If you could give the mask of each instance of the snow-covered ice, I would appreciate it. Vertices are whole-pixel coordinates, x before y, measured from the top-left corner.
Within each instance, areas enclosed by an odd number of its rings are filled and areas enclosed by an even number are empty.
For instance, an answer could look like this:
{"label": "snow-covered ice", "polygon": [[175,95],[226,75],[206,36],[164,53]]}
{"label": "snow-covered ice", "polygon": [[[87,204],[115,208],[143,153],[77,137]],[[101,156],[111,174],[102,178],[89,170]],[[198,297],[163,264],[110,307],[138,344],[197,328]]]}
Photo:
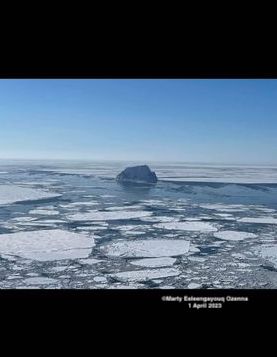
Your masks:
{"label": "snow-covered ice", "polygon": [[199,207],[207,209],[215,210],[219,211],[228,212],[237,212],[244,211],[248,210],[248,207],[243,206],[245,205],[237,204],[231,204],[227,205],[221,204],[200,204]]}
{"label": "snow-covered ice", "polygon": [[135,205],[131,206],[115,206],[106,208],[107,211],[123,211],[121,210],[125,211],[130,209],[134,210],[132,209],[140,209],[140,211],[143,207],[140,205]]}
{"label": "snow-covered ice", "polygon": [[82,234],[57,229],[55,230],[44,230],[20,232],[0,235],[0,255],[5,254],[17,256],[29,259],[43,261],[52,260],[69,259],[86,258],[90,253],[92,248],[95,244],[93,238]]}
{"label": "snow-covered ice", "polygon": [[188,289],[196,289],[201,287],[201,284],[195,283],[191,283],[189,284],[188,285]]}
{"label": "snow-covered ice", "polygon": [[132,264],[137,266],[148,267],[158,267],[169,266],[173,265],[176,261],[176,259],[175,258],[167,257],[163,257],[159,258],[150,258],[134,260],[130,262]]}
{"label": "snow-covered ice", "polygon": [[46,215],[58,215],[59,213],[59,211],[55,210],[39,209],[33,209],[35,210],[31,210],[30,209],[29,214]]}
{"label": "snow-covered ice", "polygon": [[274,245],[265,245],[254,249],[254,253],[266,260],[273,264],[276,269],[277,267],[277,246],[276,244]]}
{"label": "snow-covered ice", "polygon": [[69,219],[73,221],[96,221],[101,220],[99,221],[106,220],[115,220],[128,219],[139,218],[143,217],[150,216],[152,213],[148,211],[127,211],[129,210],[123,211],[111,211],[113,212],[101,211],[94,210],[86,213],[78,213],[71,215],[68,216],[68,220]]}
{"label": "snow-covered ice", "polygon": [[44,277],[35,277],[33,278],[28,278],[24,280],[24,283],[28,285],[45,285],[52,284],[57,282],[57,279],[50,278]]}
{"label": "snow-covered ice", "polygon": [[16,217],[11,219],[11,221],[22,222],[27,222],[35,220],[37,218],[31,217],[25,216],[27,217]]}
{"label": "snow-covered ice", "polygon": [[144,281],[159,278],[163,278],[180,275],[180,270],[176,268],[164,268],[160,269],[140,270],[132,271],[128,271],[112,274],[109,275],[116,278],[120,280],[127,281]]}
{"label": "snow-covered ice", "polygon": [[103,260],[91,258],[86,258],[88,259],[80,259],[79,262],[82,262],[80,263],[90,265],[99,263],[103,261]]}
{"label": "snow-covered ice", "polygon": [[239,219],[238,218],[238,222],[250,223],[265,224],[277,224],[277,218],[271,217],[247,217]]}
{"label": "snow-covered ice", "polygon": [[250,238],[256,238],[257,236],[257,235],[252,233],[239,231],[221,231],[214,233],[214,235],[217,238],[225,240],[234,241],[238,241]]}
{"label": "snow-covered ice", "polygon": [[47,192],[39,189],[24,188],[16,185],[0,185],[0,205],[7,204],[29,200],[39,200],[48,198],[52,198],[56,197],[61,196],[60,194]]}
{"label": "snow-covered ice", "polygon": [[159,228],[171,230],[176,230],[195,231],[208,232],[217,231],[217,228],[212,224],[208,222],[190,221],[186,222],[177,222],[163,223],[155,224],[154,227]]}
{"label": "snow-covered ice", "polygon": [[149,239],[149,240],[123,241],[115,242],[102,246],[101,249],[103,253],[109,256],[124,257],[168,257],[182,255],[188,252],[190,247],[190,242],[185,240],[177,240],[157,239],[153,240]]}

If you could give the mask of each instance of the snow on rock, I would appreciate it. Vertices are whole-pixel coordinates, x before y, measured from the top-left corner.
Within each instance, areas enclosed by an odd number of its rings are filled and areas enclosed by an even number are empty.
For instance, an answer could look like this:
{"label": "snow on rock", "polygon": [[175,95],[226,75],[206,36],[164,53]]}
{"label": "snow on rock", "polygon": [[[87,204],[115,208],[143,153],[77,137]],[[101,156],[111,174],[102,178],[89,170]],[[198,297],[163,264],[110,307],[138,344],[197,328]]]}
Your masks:
{"label": "snow on rock", "polygon": [[129,262],[132,264],[137,266],[148,267],[158,267],[169,266],[173,265],[176,261],[176,259],[175,258],[167,257],[163,257],[159,258],[149,258],[136,260]]}
{"label": "snow on rock", "polygon": [[100,248],[105,254],[109,256],[126,257],[167,257],[176,256],[184,254],[188,252],[190,247],[190,242],[183,240],[175,240],[157,239],[153,240],[149,239],[149,240],[123,241],[113,242],[108,244],[101,247]]}
{"label": "snow on rock", "polygon": [[160,269],[141,270],[133,271],[127,271],[114,274],[109,274],[111,277],[116,278],[120,280],[127,281],[145,281],[158,278],[162,278],[174,276],[177,276],[181,274],[180,270],[176,268],[164,268]]}
{"label": "snow on rock", "polygon": [[258,236],[257,235],[252,233],[247,232],[235,231],[220,231],[220,232],[213,233],[215,237],[220,239],[232,241],[238,241],[250,238],[254,238]]}
{"label": "snow on rock", "polygon": [[239,219],[238,218],[238,222],[250,223],[267,224],[277,224],[277,218],[271,217],[247,217]]}
{"label": "snow on rock", "polygon": [[142,165],[140,166],[128,167],[117,176],[116,179],[119,182],[139,182],[152,183],[156,183],[157,181],[157,177],[155,173],[151,171],[149,167],[146,165]]}
{"label": "snow on rock", "polygon": [[57,229],[55,230],[42,230],[12,233],[8,234],[0,234],[0,255],[5,254],[23,257],[29,259],[42,261],[68,259],[85,258],[90,254],[92,248],[95,244],[93,238],[82,234]]}
{"label": "snow on rock", "polygon": [[14,185],[0,185],[0,204],[9,204],[17,202],[25,201],[30,200],[38,200],[42,199],[58,197],[62,195],[60,194],[47,192],[42,190],[37,189],[25,188]]}
{"label": "snow on rock", "polygon": [[185,222],[175,222],[165,223],[155,224],[154,227],[159,228],[173,230],[197,231],[208,232],[217,231],[217,229],[213,224],[206,222],[192,221],[189,221]]}
{"label": "snow on rock", "polygon": [[68,219],[74,221],[90,221],[115,220],[128,219],[139,218],[149,216],[153,213],[146,211],[132,211],[132,212],[127,210],[125,211],[112,211],[112,212],[92,210],[92,211],[85,213],[78,213],[71,215],[68,216]]}

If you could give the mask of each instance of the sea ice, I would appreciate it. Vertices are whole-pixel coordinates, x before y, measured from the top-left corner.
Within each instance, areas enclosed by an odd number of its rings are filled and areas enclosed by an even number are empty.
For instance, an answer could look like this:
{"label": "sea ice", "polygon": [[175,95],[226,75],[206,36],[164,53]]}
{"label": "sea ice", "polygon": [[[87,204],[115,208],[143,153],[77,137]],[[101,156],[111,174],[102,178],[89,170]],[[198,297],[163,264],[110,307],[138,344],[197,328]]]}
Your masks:
{"label": "sea ice", "polygon": [[79,233],[73,233],[73,232],[56,229],[57,230],[44,230],[21,232],[6,234],[0,234],[0,255],[5,254],[23,257],[29,259],[42,261],[66,259],[86,258],[90,253],[92,248],[95,244],[93,238]]}
{"label": "sea ice", "polygon": [[204,258],[191,256],[187,258],[191,261],[202,262],[206,261],[206,259]]}
{"label": "sea ice", "polygon": [[28,278],[24,280],[24,283],[28,285],[42,285],[55,283],[58,281],[55,279],[44,277],[35,277],[33,278]]}
{"label": "sea ice", "polygon": [[42,199],[58,197],[62,195],[60,194],[47,192],[42,190],[37,189],[25,188],[14,185],[0,185],[0,204],[8,204],[29,200],[38,200]]}
{"label": "sea ice", "polygon": [[16,218],[12,218],[11,221],[22,222],[27,222],[35,220],[37,218],[31,217],[14,217]]}
{"label": "sea ice", "polygon": [[82,262],[80,263],[90,265],[92,264],[96,264],[102,262],[103,260],[96,259],[90,258],[86,259],[82,259],[78,262]]}
{"label": "sea ice", "polygon": [[84,202],[80,201],[82,202],[76,202],[70,203],[66,205],[61,205],[61,207],[65,208],[69,207],[82,206],[87,206],[98,205],[98,202],[92,201],[88,202]]}
{"label": "sea ice", "polygon": [[159,228],[173,230],[197,231],[208,232],[217,231],[217,229],[213,224],[206,222],[193,221],[190,221],[186,222],[177,222],[165,223],[155,224],[154,227]]}
{"label": "sea ice", "polygon": [[199,205],[199,207],[207,209],[209,209],[226,212],[239,212],[244,211],[249,209],[249,208],[239,204],[231,204],[227,205],[221,204],[203,204]]}
{"label": "sea ice", "polygon": [[191,283],[189,284],[188,285],[188,289],[196,289],[201,287],[201,284],[195,283]]}
{"label": "sea ice", "polygon": [[253,238],[257,237],[257,235],[252,233],[239,231],[221,231],[219,232],[214,233],[214,234],[215,237],[220,239],[232,241],[238,241],[249,238]]}
{"label": "sea ice", "polygon": [[174,264],[176,260],[175,258],[167,257],[162,257],[160,258],[150,258],[135,260],[131,261],[130,263],[137,266],[148,267],[157,267],[170,266]]}
{"label": "sea ice", "polygon": [[141,219],[142,221],[149,222],[155,222],[153,223],[160,222],[176,222],[174,221],[178,222],[179,220],[180,219],[175,217],[161,216],[154,216],[152,217],[146,217]]}
{"label": "sea ice", "polygon": [[29,213],[30,214],[47,215],[58,215],[59,213],[59,211],[55,210],[39,209],[33,209],[35,210],[30,210]]}
{"label": "sea ice", "polygon": [[54,267],[50,269],[54,272],[58,272],[65,271],[67,268],[67,266],[57,266],[59,267]]}
{"label": "sea ice", "polygon": [[105,245],[100,248],[103,252],[109,256],[126,257],[165,257],[176,256],[184,254],[188,252],[190,247],[190,242],[183,240],[174,240],[158,239],[152,240],[123,241],[117,242],[113,242],[109,244]]}
{"label": "sea ice", "polygon": [[239,219],[238,218],[238,222],[250,223],[267,224],[277,224],[277,218],[271,217],[247,217]]}
{"label": "sea ice", "polygon": [[115,206],[106,208],[107,211],[120,211],[124,210],[123,211],[127,209],[127,210],[132,209],[142,209],[142,206],[138,205],[134,205],[132,206]]}
{"label": "sea ice", "polygon": [[107,280],[105,277],[97,276],[93,279],[95,282],[106,282]]}
{"label": "sea ice", "polygon": [[111,276],[119,279],[125,281],[144,281],[153,279],[160,278],[175,276],[179,275],[181,273],[179,269],[175,268],[163,268],[161,269],[140,270],[134,271],[127,271],[114,274],[108,274]]}
{"label": "sea ice", "polygon": [[94,210],[86,213],[78,213],[71,215],[68,216],[68,220],[69,219],[73,221],[91,221],[96,220],[94,221],[101,220],[99,221],[106,220],[115,220],[128,219],[139,218],[143,217],[150,216],[152,213],[148,211],[133,211],[135,212],[127,211],[111,211],[113,212],[101,211]]}
{"label": "sea ice", "polygon": [[260,256],[264,259],[268,261],[273,264],[276,269],[277,267],[277,245],[265,245],[260,247],[259,247],[254,250],[254,253]]}

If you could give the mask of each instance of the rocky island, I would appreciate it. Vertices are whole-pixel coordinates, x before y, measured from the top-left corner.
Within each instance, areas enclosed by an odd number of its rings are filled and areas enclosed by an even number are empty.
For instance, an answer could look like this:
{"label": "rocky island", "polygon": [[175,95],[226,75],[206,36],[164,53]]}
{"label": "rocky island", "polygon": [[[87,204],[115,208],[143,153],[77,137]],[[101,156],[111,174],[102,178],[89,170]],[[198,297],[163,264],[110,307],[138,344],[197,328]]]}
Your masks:
{"label": "rocky island", "polygon": [[122,183],[126,182],[143,183],[148,183],[153,184],[157,182],[157,177],[155,173],[156,172],[151,171],[149,167],[146,165],[142,165],[140,166],[128,167],[119,174],[116,178],[117,181]]}

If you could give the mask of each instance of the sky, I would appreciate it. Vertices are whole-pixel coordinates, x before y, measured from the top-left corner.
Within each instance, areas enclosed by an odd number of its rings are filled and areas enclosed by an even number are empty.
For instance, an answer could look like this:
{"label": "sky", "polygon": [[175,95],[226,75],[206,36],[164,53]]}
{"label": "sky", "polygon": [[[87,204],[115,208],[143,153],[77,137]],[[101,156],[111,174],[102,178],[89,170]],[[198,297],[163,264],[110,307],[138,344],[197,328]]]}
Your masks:
{"label": "sky", "polygon": [[0,79],[0,158],[33,159],[112,160],[167,161],[237,164],[277,164],[277,80],[271,79],[225,79],[152,79],[32,79]]}

